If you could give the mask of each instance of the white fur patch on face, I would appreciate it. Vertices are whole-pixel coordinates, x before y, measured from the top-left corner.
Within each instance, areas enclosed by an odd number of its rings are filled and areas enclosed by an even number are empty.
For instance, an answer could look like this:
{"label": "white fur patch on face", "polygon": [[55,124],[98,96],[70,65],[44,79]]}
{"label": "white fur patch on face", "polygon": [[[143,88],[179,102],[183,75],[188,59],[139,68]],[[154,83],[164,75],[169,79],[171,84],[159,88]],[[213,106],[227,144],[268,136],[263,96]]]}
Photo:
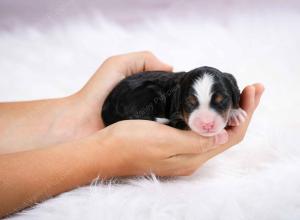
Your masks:
{"label": "white fur patch on face", "polygon": [[155,118],[155,121],[162,124],[165,124],[169,123],[170,120],[166,118]]}
{"label": "white fur patch on face", "polygon": [[195,91],[195,95],[198,99],[199,103],[201,103],[201,106],[207,106],[208,108],[211,98],[212,94],[211,93],[212,87],[214,83],[213,77],[212,76],[208,74],[204,74],[203,77],[196,80],[193,86],[193,88]]}

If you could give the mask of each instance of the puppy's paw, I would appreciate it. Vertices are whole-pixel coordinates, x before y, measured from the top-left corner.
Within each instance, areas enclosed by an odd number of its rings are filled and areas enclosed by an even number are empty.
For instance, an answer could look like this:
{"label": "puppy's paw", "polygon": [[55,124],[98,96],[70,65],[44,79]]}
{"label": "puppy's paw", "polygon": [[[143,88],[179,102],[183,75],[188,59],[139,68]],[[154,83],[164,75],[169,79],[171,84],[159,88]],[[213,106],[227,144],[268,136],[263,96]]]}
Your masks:
{"label": "puppy's paw", "polygon": [[247,114],[243,109],[239,108],[240,109],[232,109],[229,116],[228,123],[226,123],[230,126],[238,126],[243,122],[244,122],[247,116]]}

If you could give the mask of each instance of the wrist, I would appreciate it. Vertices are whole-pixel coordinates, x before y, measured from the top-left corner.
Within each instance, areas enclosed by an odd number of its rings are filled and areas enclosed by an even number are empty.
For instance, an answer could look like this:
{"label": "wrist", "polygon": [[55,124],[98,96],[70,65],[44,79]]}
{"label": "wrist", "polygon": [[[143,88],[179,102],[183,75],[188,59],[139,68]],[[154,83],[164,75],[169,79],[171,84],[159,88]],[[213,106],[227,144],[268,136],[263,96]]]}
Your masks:
{"label": "wrist", "polygon": [[101,129],[101,123],[100,110],[96,108],[89,105],[82,94],[76,92],[76,94],[66,97],[58,99],[60,110],[60,114],[56,118],[53,123],[52,130],[57,137],[61,142],[76,140],[81,138],[86,137],[95,132]]}
{"label": "wrist", "polygon": [[106,179],[120,175],[122,168],[122,163],[121,165],[122,160],[120,160],[120,152],[118,152],[118,146],[115,142],[114,139],[110,133],[109,129],[103,129],[97,132],[90,136],[86,138],[82,139],[83,143],[81,146],[84,148],[88,155],[90,167],[89,168],[93,174],[94,178],[98,177],[101,179]]}

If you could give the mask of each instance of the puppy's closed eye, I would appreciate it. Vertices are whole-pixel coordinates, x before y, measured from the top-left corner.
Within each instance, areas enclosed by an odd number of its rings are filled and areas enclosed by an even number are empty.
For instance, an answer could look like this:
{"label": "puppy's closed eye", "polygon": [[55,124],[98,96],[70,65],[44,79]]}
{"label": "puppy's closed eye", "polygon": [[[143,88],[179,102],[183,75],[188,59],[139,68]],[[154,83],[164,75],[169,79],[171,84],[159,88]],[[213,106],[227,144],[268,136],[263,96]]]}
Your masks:
{"label": "puppy's closed eye", "polygon": [[198,103],[198,101],[196,97],[197,96],[191,95],[186,98],[186,103],[191,106],[196,106]]}
{"label": "puppy's closed eye", "polygon": [[215,95],[214,99],[215,103],[219,104],[224,100],[224,96],[220,94],[216,94],[218,95]]}

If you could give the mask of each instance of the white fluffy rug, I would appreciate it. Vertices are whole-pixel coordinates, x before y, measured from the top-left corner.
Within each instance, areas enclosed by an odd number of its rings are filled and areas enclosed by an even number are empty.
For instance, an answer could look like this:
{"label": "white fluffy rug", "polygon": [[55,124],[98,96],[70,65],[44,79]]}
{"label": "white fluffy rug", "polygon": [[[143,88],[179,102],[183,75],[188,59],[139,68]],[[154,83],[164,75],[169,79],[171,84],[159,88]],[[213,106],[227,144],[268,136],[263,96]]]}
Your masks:
{"label": "white fluffy rug", "polygon": [[88,79],[103,60],[110,55],[145,49],[153,51],[159,58],[175,66],[175,70],[187,70],[204,65],[210,65],[232,73],[236,76],[241,87],[249,83],[260,82],[264,83],[266,91],[244,141],[221,155],[211,160],[192,176],[159,181],[155,177],[149,178],[123,180],[117,183],[92,185],[71,191],[44,202],[11,217],[13,219],[203,219],[261,219],[277,219],[300,220],[300,142],[299,135],[300,121],[299,117],[300,107],[300,15],[298,11],[278,10],[253,13],[235,13],[223,19],[208,19],[196,15],[174,18],[160,18],[139,23],[126,28],[96,15],[89,18],[85,17],[47,28],[42,31],[26,27],[0,33],[0,101],[7,101],[54,97],[67,95],[79,89]]}

